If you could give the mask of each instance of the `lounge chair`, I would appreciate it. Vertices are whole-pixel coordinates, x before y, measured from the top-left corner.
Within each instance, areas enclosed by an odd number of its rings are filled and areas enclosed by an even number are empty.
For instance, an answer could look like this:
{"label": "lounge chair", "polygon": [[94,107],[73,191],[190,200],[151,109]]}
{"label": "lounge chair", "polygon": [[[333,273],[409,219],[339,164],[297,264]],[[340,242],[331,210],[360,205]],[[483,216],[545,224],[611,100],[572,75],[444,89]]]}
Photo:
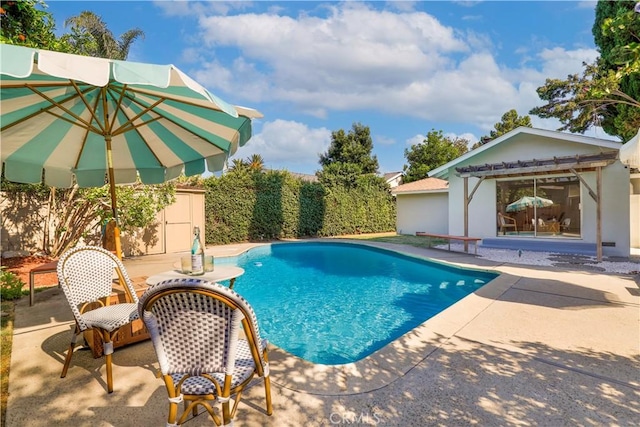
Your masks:
{"label": "lounge chair", "polygon": [[[61,379],[66,376],[75,349],[77,337],[80,333],[93,329],[99,332],[102,338],[106,366],[107,384],[107,389],[110,394],[113,390],[112,367],[113,339],[121,328],[128,325],[138,318],[137,304],[138,300],[133,286],[121,261],[112,253],[102,248],[93,246],[81,246],[69,250],[64,253],[58,261],[57,270],[58,279],[74,316],[76,323],[61,375]],[[110,301],[116,273],[121,285],[125,288],[129,302],[110,305]]]}
{"label": "lounge chair", "polygon": [[[243,390],[255,375],[264,379],[266,399],[266,414],[272,414],[267,341],[260,338],[258,325],[254,311],[247,301],[234,291],[219,284],[191,278],[180,278],[161,282],[149,288],[140,299],[139,314],[148,328],[159,363],[160,373],[164,381],[169,398],[169,412],[167,426],[181,425],[188,420],[190,414],[197,415],[198,406],[203,406],[217,425],[231,425]],[[222,404],[222,420],[213,410],[211,402]],[[185,401],[183,412],[178,417],[178,403]],[[238,339],[241,325],[246,338]],[[230,409],[230,398],[235,395],[234,404]]]}
{"label": "lounge chair", "polygon": [[519,234],[516,221],[514,218],[503,215],[501,212],[498,212],[498,219],[499,231],[506,235],[507,230],[512,229],[518,234]]}

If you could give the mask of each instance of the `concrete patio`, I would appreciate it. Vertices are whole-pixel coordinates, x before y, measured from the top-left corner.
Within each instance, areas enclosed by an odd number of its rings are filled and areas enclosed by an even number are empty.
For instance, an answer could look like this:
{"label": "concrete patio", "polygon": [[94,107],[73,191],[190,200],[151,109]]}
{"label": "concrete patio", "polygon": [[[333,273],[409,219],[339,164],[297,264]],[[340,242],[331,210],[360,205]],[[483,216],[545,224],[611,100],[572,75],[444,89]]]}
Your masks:
{"label": "concrete patio", "polygon": [[[605,274],[584,271],[499,264],[466,254],[401,246],[401,252],[465,266],[499,271],[501,276],[380,351],[355,364],[335,366],[312,365],[273,347],[270,352],[274,414],[265,415],[263,383],[257,379],[243,397],[234,425],[239,426],[317,426],[346,425],[422,426],[507,425],[576,426],[640,426],[640,304],[638,276]],[[6,427],[73,426],[165,426],[168,405],[163,382],[154,376],[157,363],[149,341],[118,349],[114,353],[114,392],[107,395],[103,359],[93,359],[89,350],[77,350],[66,378],[59,378],[73,322],[61,290],[54,288],[37,294],[35,306],[29,307],[27,297],[17,303]],[[126,259],[125,264],[131,277],[145,277],[172,268],[179,254]],[[232,245],[206,249],[216,256],[234,255],[246,249],[247,245]],[[186,426],[211,426],[213,422],[205,414],[188,421]],[[397,245],[376,244],[389,248]]]}

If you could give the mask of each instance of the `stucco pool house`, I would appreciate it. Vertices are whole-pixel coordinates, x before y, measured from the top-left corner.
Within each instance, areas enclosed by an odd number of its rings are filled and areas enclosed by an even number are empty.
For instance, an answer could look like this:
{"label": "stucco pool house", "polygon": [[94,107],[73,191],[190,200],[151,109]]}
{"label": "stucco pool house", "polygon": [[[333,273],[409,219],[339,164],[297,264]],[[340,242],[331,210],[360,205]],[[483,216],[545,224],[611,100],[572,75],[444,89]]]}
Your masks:
{"label": "stucco pool house", "polygon": [[618,142],[568,133],[524,127],[520,127],[430,172],[428,178],[396,187],[393,191],[397,198],[398,208],[397,232],[401,234],[423,232],[482,238],[481,246],[555,251],[596,255],[600,260],[603,255],[628,257],[632,248],[640,247],[640,175],[638,136],[624,145]]}

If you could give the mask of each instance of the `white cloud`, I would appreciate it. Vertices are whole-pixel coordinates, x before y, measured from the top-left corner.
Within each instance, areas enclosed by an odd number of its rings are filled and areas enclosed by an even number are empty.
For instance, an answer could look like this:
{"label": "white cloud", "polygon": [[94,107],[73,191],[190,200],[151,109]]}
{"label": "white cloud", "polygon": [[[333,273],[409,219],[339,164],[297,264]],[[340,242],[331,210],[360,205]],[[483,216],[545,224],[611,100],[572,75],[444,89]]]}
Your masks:
{"label": "white cloud", "polygon": [[374,135],[372,138],[374,144],[387,145],[387,146],[394,145],[397,141],[393,138],[388,137],[381,135]]}
{"label": "white cloud", "polygon": [[459,134],[451,133],[447,133],[443,135],[451,139],[451,140],[460,139],[464,139],[468,141],[468,148],[471,149],[471,148],[479,139],[478,137],[471,133],[465,133]]}
{"label": "white cloud", "polygon": [[205,8],[203,4],[198,2],[193,2],[173,0],[155,0],[154,4],[163,11],[165,15],[178,17],[183,16],[197,15],[205,12]]}
{"label": "white cloud", "polygon": [[[402,5],[393,4],[390,10],[379,10],[360,2],[328,3],[328,4],[295,16],[285,16],[279,8],[263,13],[212,14],[205,6],[188,6],[199,13],[199,68],[191,71],[197,80],[223,97],[252,105],[263,101],[278,102],[302,114],[323,118],[336,111],[371,110],[394,116],[409,116],[432,121],[469,124],[489,131],[505,112],[514,108],[523,116],[541,102],[535,90],[549,77],[560,78],[583,71],[582,62],[597,58],[595,49],[545,49],[536,51],[536,46],[511,53],[521,58],[520,65],[505,65],[496,59],[494,41],[486,34],[445,26],[428,13],[413,11],[412,4]],[[188,57],[196,57],[192,51]]]}
{"label": "white cloud", "polygon": [[247,1],[219,1],[221,0],[200,2],[196,1],[174,0],[154,0],[154,4],[160,8],[168,16],[196,16],[213,13],[221,15],[225,15],[233,11],[247,9],[253,6],[253,2]]}
{"label": "white cloud", "polygon": [[406,12],[413,11],[415,8],[418,2],[417,1],[395,0],[391,0],[386,2],[387,6],[392,9],[397,9],[395,10]]}
{"label": "white cloud", "polygon": [[[528,115],[530,110],[534,107],[544,105],[545,101],[541,100],[536,92],[537,88],[543,86],[547,78],[566,79],[569,74],[581,74],[584,69],[582,62],[593,62],[598,56],[598,52],[594,49],[583,49],[567,50],[560,48],[544,49],[537,55],[541,69],[524,68],[510,71],[504,75],[517,86],[517,94],[511,108],[515,108],[519,115]],[[530,116],[534,127],[552,130],[556,130],[561,126],[560,122],[554,119],[541,119],[536,116]],[[504,110],[493,123],[498,121],[502,114],[508,110]],[[492,125],[486,129],[493,129]]]}
{"label": "white cloud", "polygon": [[596,5],[597,5],[597,1],[579,1],[577,2],[577,6],[578,8],[589,9],[595,9]]}
{"label": "white cloud", "polygon": [[564,79],[570,74],[580,74],[584,68],[582,65],[583,62],[592,63],[599,55],[595,49],[586,49],[566,50],[562,48],[555,48],[553,49],[544,49],[538,55],[544,65],[542,73],[549,78],[559,78]]}
{"label": "white cloud", "polygon": [[423,143],[426,138],[426,135],[418,134],[414,136],[408,139],[407,139],[405,143],[407,147],[409,147]]}
{"label": "white cloud", "polygon": [[181,57],[181,61],[185,62],[186,63],[197,63],[201,60],[200,54],[198,49],[194,48],[187,48],[182,51]]}
{"label": "white cloud", "polygon": [[325,128],[310,128],[305,124],[293,121],[277,120],[270,122],[265,122],[260,131],[254,135],[246,145],[237,151],[233,158],[246,158],[253,154],[259,154],[264,158],[266,168],[273,169],[285,169],[295,172],[301,172],[320,169],[319,161],[319,155],[327,150],[331,140],[331,131]]}
{"label": "white cloud", "polygon": [[468,7],[472,7],[480,3],[481,3],[482,0],[468,0],[462,1],[464,0],[457,0],[459,1],[454,1],[452,2],[461,6]]}
{"label": "white cloud", "polygon": [[[216,93],[224,93],[231,94],[233,99],[249,99],[254,103],[263,100],[267,97],[272,100],[277,100],[277,96],[270,94],[270,85],[268,81],[268,76],[256,70],[253,64],[247,63],[244,58],[236,58],[228,68],[215,59],[209,62],[200,61],[190,73],[199,83]],[[231,99],[231,97],[225,96],[225,98]],[[237,77],[241,75],[241,80]]]}
{"label": "white cloud", "polygon": [[[269,83],[264,89],[269,91],[269,99],[277,99],[299,105],[303,110],[314,111],[321,109],[342,110],[371,107],[373,99],[386,110],[398,110],[398,105],[384,106],[384,101],[392,91],[406,90],[418,76],[431,74],[449,64],[451,60],[442,54],[466,51],[469,47],[455,33],[452,28],[441,25],[434,17],[422,12],[400,13],[373,10],[360,3],[349,3],[328,7],[327,17],[301,15],[295,18],[273,14],[244,14],[232,16],[204,16],[199,19],[203,33],[201,39],[206,49],[239,48],[250,72],[260,68]],[[247,74],[234,63],[228,70],[235,78],[233,87],[224,82],[227,90],[238,93],[244,83],[255,78],[254,74]],[[260,101],[265,92],[252,92],[252,99]],[[206,63],[203,72],[211,66]]]}

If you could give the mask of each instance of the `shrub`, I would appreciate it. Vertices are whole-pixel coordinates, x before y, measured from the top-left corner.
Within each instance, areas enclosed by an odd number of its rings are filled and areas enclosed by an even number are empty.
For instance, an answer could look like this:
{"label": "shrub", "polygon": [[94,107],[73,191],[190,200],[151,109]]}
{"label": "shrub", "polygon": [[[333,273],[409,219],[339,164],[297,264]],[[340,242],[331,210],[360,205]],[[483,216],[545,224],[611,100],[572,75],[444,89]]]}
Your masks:
{"label": "shrub", "polygon": [[308,182],[285,171],[254,172],[244,169],[236,169],[219,177],[211,176],[205,180],[206,244],[226,244],[236,242],[291,238],[336,236],[340,235],[391,231],[395,230],[396,214],[395,202],[384,181],[361,178],[355,187],[326,186],[319,182]]}
{"label": "shrub", "polygon": [[4,300],[12,300],[19,299],[22,295],[22,290],[25,284],[18,276],[11,272],[7,271],[3,267],[0,273],[0,297]]}

